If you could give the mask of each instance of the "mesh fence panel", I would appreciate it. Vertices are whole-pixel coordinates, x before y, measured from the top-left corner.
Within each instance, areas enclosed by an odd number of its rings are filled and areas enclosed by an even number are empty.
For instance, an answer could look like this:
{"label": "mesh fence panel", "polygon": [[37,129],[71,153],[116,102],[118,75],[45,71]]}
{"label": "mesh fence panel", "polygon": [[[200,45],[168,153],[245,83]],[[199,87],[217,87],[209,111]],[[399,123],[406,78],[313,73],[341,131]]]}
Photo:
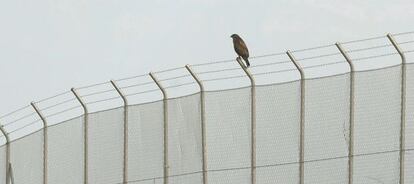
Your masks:
{"label": "mesh fence panel", "polygon": [[98,184],[110,184],[122,182],[123,160],[123,108],[119,108],[95,113],[89,115],[88,140],[89,151],[88,156],[89,161],[88,169],[89,175],[88,177],[89,183]]}
{"label": "mesh fence panel", "polygon": [[6,180],[6,161],[7,163],[6,158],[6,145],[2,145],[1,147],[0,145],[0,165],[1,163],[0,168],[0,183],[5,182]]}
{"label": "mesh fence panel", "polygon": [[206,108],[206,135],[208,170],[221,170],[219,171],[209,172],[208,179],[210,184],[217,183],[226,184],[235,183],[233,184],[246,183],[250,178],[249,169],[243,170],[227,170],[229,169],[250,167],[251,139],[250,132],[251,126],[251,107],[250,88],[243,88],[239,89],[229,90],[217,92],[205,92]]}
{"label": "mesh fence panel", "polygon": [[164,179],[152,179],[155,178],[163,178],[163,104],[162,100],[157,102],[132,106],[129,107],[128,130],[128,179],[129,183],[145,184],[150,183],[162,183]]}
{"label": "mesh fence panel", "polygon": [[16,184],[43,184],[43,131],[41,130],[29,135],[16,140],[12,141],[10,145],[10,161],[13,168],[13,172],[14,180]]}
{"label": "mesh fence panel", "polygon": [[304,147],[305,159],[305,183],[317,183],[322,184],[343,183],[347,183],[348,179],[348,166],[347,157],[348,153],[349,131],[350,89],[350,79],[349,74],[342,74],[336,76],[312,79],[306,80],[305,95],[305,130],[304,134],[305,143]]}
{"label": "mesh fence panel", "polygon": [[168,130],[168,147],[169,175],[174,177],[169,178],[169,183],[186,184],[193,184],[202,183],[202,159],[202,150],[201,127],[200,93],[194,95],[168,100]]}
{"label": "mesh fence panel", "polygon": [[81,117],[75,118],[50,127],[48,129],[48,183],[70,184],[79,183],[83,183],[84,179],[84,151],[83,146],[84,140],[83,129],[84,125],[83,116]]}
{"label": "mesh fence panel", "polygon": [[405,179],[406,183],[414,183],[414,175],[411,173],[414,173],[414,64],[407,64],[406,79],[406,126],[405,133],[406,149],[410,151],[406,151],[405,158]]}
{"label": "mesh fence panel", "polygon": [[256,87],[256,112],[257,117],[256,132],[256,143],[257,179],[257,184],[290,183],[297,183],[299,180],[299,146],[300,124],[300,82],[296,81],[283,84]]}
{"label": "mesh fence panel", "polygon": [[355,141],[354,152],[355,156],[354,165],[354,183],[359,184],[390,183],[398,183],[399,177],[399,156],[398,152],[399,148],[400,122],[401,114],[401,66],[394,67],[370,71],[357,72],[355,75],[355,124],[354,128]]}

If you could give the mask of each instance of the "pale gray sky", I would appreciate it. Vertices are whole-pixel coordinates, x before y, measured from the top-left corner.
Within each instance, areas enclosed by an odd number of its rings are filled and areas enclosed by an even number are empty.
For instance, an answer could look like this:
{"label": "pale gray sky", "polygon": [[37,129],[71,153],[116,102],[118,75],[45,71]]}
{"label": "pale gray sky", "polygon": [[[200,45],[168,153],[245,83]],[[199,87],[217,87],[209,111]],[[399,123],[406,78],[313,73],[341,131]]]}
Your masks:
{"label": "pale gray sky", "polygon": [[121,0],[10,0],[0,2],[0,76],[1,80],[0,103],[0,115],[25,105],[31,101],[41,99],[69,89],[74,86],[80,86],[184,65],[231,58],[235,56],[229,36],[233,33],[239,33],[245,40],[250,48],[251,55],[257,55],[309,47],[342,41],[381,35],[391,32],[414,31],[414,3],[410,0],[396,0],[392,1],[380,0],[306,0],[252,1],[220,0],[198,1],[194,0],[166,1],[157,0],[151,1]]}

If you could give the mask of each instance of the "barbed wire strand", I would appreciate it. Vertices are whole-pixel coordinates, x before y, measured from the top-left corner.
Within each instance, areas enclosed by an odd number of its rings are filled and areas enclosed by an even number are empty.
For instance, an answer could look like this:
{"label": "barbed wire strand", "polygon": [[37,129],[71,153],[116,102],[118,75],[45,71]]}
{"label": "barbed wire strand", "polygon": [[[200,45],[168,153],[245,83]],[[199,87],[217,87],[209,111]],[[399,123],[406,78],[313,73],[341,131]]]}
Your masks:
{"label": "barbed wire strand", "polygon": [[128,77],[115,80],[113,81],[117,81],[116,82],[128,80],[138,78],[146,76],[148,76],[148,74],[143,74],[139,75]]}
{"label": "barbed wire strand", "polygon": [[225,80],[238,78],[247,77],[246,75],[237,75],[239,76],[224,77],[210,79],[200,80],[203,82],[208,82],[220,80]]}
{"label": "barbed wire strand", "polygon": [[48,118],[61,114],[74,109],[82,107],[81,105],[78,105],[71,107],[67,109],[53,113],[46,116],[44,117],[47,118]]}
{"label": "barbed wire strand", "polygon": [[260,55],[254,56],[249,57],[252,59],[254,59],[266,57],[277,56],[282,55],[286,55],[286,52],[280,52],[278,53],[273,53]]}
{"label": "barbed wire strand", "polygon": [[337,53],[333,53],[321,55],[314,56],[303,58],[298,58],[297,61],[301,61],[313,59],[332,56],[338,55],[342,55],[341,54],[340,52],[335,52]]}
{"label": "barbed wire strand", "polygon": [[66,91],[61,93],[60,93],[50,97],[45,98],[35,102],[35,103],[39,103],[44,102],[49,100],[63,95],[71,93],[69,92],[71,91]]}
{"label": "barbed wire strand", "polygon": [[9,131],[9,134],[11,134],[15,132],[23,129],[36,123],[42,120],[40,119],[33,121],[23,126],[13,130]]}
{"label": "barbed wire strand", "polygon": [[177,67],[173,68],[167,69],[164,70],[152,72],[155,74],[159,74],[168,72],[175,71],[181,69],[186,69],[183,67]]}
{"label": "barbed wire strand", "polygon": [[148,93],[158,91],[160,91],[160,89],[150,89],[152,90],[148,90],[140,92],[128,94],[125,94],[126,97],[131,96],[137,95],[140,94]]}
{"label": "barbed wire strand", "polygon": [[364,57],[353,59],[353,61],[357,61],[371,59],[381,57],[389,56],[393,55],[397,55],[399,53],[395,52],[394,53],[390,53],[379,55]]}
{"label": "barbed wire strand", "polygon": [[145,82],[137,84],[130,85],[126,86],[120,87],[120,89],[126,89],[135,87],[142,86],[150,84],[155,84],[154,81],[148,81],[150,82]]}
{"label": "barbed wire strand", "polygon": [[275,65],[289,63],[293,63],[289,60],[285,60],[285,61],[278,62],[274,62],[262,64],[257,64],[253,66],[249,67],[252,68],[257,68],[265,66]]}
{"label": "barbed wire strand", "polygon": [[107,89],[109,90],[105,90],[91,93],[79,96],[81,97],[85,97],[101,94],[111,92],[116,91],[116,89]]}
{"label": "barbed wire strand", "polygon": [[183,74],[185,75],[181,75],[169,78],[161,79],[157,80],[160,82],[163,82],[173,80],[182,78],[191,77],[191,75],[189,74]]}
{"label": "barbed wire strand", "polygon": [[18,112],[23,110],[29,107],[30,107],[30,105],[26,105],[26,106],[20,108],[8,113],[1,116],[0,119],[4,118]]}
{"label": "barbed wire strand", "polygon": [[331,47],[336,45],[334,44],[326,44],[328,45],[324,45],[315,47],[306,48],[304,49],[292,50],[291,53],[303,52],[306,51],[315,50],[325,48]]}
{"label": "barbed wire strand", "polygon": [[345,60],[341,60],[341,61],[332,62],[328,63],[324,63],[322,64],[309,66],[303,67],[303,69],[307,69],[320,67],[333,65],[342,63],[346,63],[346,62]]}
{"label": "barbed wire strand", "polygon": [[181,84],[168,86],[164,87],[164,89],[169,89],[179,87],[188,85],[192,84],[196,84],[196,82],[192,81],[193,82],[189,82]]}
{"label": "barbed wire strand", "polygon": [[3,126],[7,126],[14,123],[29,117],[34,115],[38,113],[34,112],[30,114],[28,114],[12,121],[8,122],[4,124],[3,125]]}
{"label": "barbed wire strand", "polygon": [[362,39],[355,40],[343,42],[340,43],[342,44],[347,44],[361,42],[375,40],[383,38],[386,38],[386,36],[376,36],[378,37],[374,37]]}
{"label": "barbed wire strand", "polygon": [[271,74],[282,73],[292,71],[297,71],[297,69],[295,68],[289,68],[291,69],[280,70],[276,71],[266,72],[252,73],[253,76],[267,75]]}
{"label": "barbed wire strand", "polygon": [[80,90],[89,88],[98,86],[106,84],[110,84],[109,83],[108,81],[104,82],[103,82],[89,85],[76,88],[78,90]]}
{"label": "barbed wire strand", "polygon": [[223,69],[217,70],[212,70],[208,71],[198,72],[197,75],[209,74],[214,73],[219,73],[225,71],[230,71],[239,70],[242,68],[238,67],[234,67],[232,68]]}
{"label": "barbed wire strand", "polygon": [[66,103],[76,100],[76,98],[72,98],[67,100],[66,100],[50,106],[45,107],[39,110],[41,110],[42,111],[50,109],[54,107],[59,106]]}
{"label": "barbed wire strand", "polygon": [[414,31],[409,31],[411,32],[404,32],[400,33],[392,34],[393,36],[397,36],[409,34],[414,34]]}
{"label": "barbed wire strand", "polygon": [[116,96],[114,97],[108,98],[100,100],[99,100],[88,102],[85,104],[89,105],[101,102],[110,101],[111,100],[118,99],[122,98],[120,96]]}
{"label": "barbed wire strand", "polygon": [[376,49],[381,48],[394,46],[391,44],[385,44],[387,45],[383,45],[370,47],[363,48],[350,50],[347,51],[348,53],[357,52],[363,51]]}

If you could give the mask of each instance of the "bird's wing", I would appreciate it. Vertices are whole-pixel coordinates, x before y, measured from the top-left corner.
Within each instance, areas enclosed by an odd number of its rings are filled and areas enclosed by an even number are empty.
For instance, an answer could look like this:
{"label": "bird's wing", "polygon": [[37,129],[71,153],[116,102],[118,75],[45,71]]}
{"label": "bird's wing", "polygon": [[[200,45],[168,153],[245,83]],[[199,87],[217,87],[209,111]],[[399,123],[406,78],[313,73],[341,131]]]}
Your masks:
{"label": "bird's wing", "polygon": [[238,46],[239,44],[240,55],[245,57],[249,57],[249,53],[248,49],[246,45],[242,39],[240,39],[239,42]]}

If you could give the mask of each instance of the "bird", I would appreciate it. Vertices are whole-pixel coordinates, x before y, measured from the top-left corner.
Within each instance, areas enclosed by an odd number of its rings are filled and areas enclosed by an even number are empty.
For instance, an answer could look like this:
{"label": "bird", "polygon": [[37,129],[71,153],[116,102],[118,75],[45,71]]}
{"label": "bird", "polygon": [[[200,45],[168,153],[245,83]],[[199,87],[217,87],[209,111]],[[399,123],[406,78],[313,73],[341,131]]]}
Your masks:
{"label": "bird", "polygon": [[238,35],[236,34],[232,34],[231,37],[233,39],[233,43],[234,49],[238,56],[238,58],[243,58],[243,59],[246,63],[247,67],[251,66],[250,65],[248,58],[249,58],[249,52],[247,47],[245,43],[242,38]]}

